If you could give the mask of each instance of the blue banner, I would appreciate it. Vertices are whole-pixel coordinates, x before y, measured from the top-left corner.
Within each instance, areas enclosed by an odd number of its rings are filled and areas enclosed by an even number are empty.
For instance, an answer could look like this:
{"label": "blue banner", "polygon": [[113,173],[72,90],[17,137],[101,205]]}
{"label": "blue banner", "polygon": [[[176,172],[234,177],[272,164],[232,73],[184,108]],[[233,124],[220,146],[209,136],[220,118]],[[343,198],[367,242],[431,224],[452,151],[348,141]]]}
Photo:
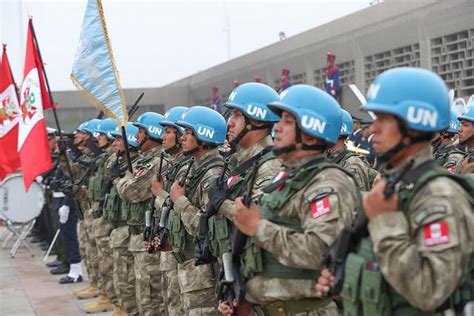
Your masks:
{"label": "blue banner", "polygon": [[111,45],[108,35],[102,7],[101,0],[89,0],[87,6],[84,16],[79,45],[75,57],[71,75],[71,79],[76,86],[86,97],[95,106],[104,112],[106,116],[118,120],[123,126],[128,122],[128,116],[125,101],[119,78],[118,72],[115,66]]}

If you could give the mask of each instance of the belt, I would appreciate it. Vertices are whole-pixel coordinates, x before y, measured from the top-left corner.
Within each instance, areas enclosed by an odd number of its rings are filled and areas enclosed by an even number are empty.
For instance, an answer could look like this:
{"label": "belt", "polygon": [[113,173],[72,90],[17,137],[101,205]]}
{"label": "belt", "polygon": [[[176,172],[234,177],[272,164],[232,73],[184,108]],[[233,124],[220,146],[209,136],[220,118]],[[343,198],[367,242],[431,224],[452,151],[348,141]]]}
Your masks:
{"label": "belt", "polygon": [[140,225],[135,225],[133,226],[129,226],[129,231],[131,235],[135,235],[142,234],[144,231],[144,226]]}
{"label": "belt", "polygon": [[305,298],[306,299],[295,300],[279,301],[272,303],[261,305],[254,306],[254,310],[258,316],[268,315],[275,316],[286,316],[295,315],[301,313],[308,313],[314,311],[323,307],[330,303],[333,300],[329,299]]}

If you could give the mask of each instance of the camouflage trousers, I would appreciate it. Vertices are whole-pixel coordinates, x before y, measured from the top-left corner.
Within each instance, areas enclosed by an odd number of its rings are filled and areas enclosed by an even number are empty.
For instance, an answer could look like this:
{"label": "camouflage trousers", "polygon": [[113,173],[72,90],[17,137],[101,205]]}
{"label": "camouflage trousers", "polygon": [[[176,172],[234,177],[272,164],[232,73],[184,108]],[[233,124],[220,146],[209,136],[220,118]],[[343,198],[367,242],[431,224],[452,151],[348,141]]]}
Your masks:
{"label": "camouflage trousers", "polygon": [[135,276],[133,255],[128,250],[128,246],[130,238],[128,229],[128,225],[114,229],[111,233],[110,238],[110,246],[113,252],[113,280],[115,291],[120,306],[125,309],[128,315],[138,315],[135,285]]}
{"label": "camouflage trousers", "polygon": [[215,279],[211,264],[195,266],[193,258],[182,263],[178,264],[178,282],[185,315],[193,316],[202,315],[220,315],[217,309],[218,303],[215,293]]}
{"label": "camouflage trousers", "polygon": [[90,282],[96,284],[100,283],[98,276],[98,267],[97,248],[95,239],[93,236],[93,231],[92,227],[93,223],[93,219],[91,214],[92,210],[87,210],[84,215],[85,241],[86,265],[87,270]]}
{"label": "camouflage trousers", "polygon": [[[289,313],[283,310],[278,310],[278,315],[295,316],[338,316],[343,314],[339,311],[336,304],[334,302],[330,302],[329,304],[317,310],[309,312],[293,313]],[[253,315],[258,316],[262,316],[273,315],[275,312],[272,310],[266,310],[258,305],[253,307]]]}
{"label": "camouflage trousers", "polygon": [[143,236],[142,234],[130,235],[129,251],[133,254],[136,283],[136,297],[138,308],[140,315],[148,316],[155,315],[164,315],[166,314],[162,296],[162,290],[161,273],[159,269],[160,253],[156,253],[150,254],[144,250]]}
{"label": "camouflage trousers", "polygon": [[177,264],[175,259],[171,252],[161,252],[160,257],[160,270],[162,274],[162,295],[165,307],[166,307],[167,313],[168,316],[179,316],[184,314],[183,308],[180,295],[179,286],[177,275]]}
{"label": "camouflage trousers", "polygon": [[99,266],[98,272],[99,280],[98,284],[100,291],[110,299],[114,305],[119,305],[117,294],[116,296],[113,280],[113,252],[110,246],[110,234],[113,228],[111,223],[101,218],[94,219],[93,228],[97,249]]}

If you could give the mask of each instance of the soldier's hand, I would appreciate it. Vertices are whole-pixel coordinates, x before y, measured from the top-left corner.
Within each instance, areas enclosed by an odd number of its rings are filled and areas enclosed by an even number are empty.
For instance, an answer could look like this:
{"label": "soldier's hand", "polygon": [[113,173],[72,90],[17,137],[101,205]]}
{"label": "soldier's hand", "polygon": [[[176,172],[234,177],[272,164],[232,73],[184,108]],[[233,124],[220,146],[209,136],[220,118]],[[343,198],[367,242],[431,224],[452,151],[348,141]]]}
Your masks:
{"label": "soldier's hand", "polygon": [[160,194],[164,187],[164,184],[161,178],[160,179],[159,181],[157,177],[152,177],[151,184],[151,190],[154,195],[157,196]]}
{"label": "soldier's hand", "polygon": [[173,202],[174,202],[182,196],[184,196],[185,192],[186,185],[182,186],[180,186],[178,181],[175,181],[172,186],[170,190],[170,197]]}
{"label": "soldier's hand", "polygon": [[225,185],[220,184],[217,178],[211,182],[211,183],[208,189],[208,198],[215,210],[219,210],[220,207],[227,197],[227,190]]}
{"label": "soldier's hand", "polygon": [[324,268],[321,272],[320,276],[319,277],[315,286],[316,293],[316,297],[322,298],[326,298],[331,288],[334,284],[335,280],[334,277],[328,268]]}
{"label": "soldier's hand", "polygon": [[234,223],[237,228],[244,234],[248,236],[252,236],[257,230],[259,222],[261,218],[260,213],[256,204],[252,203],[250,207],[248,208],[244,205],[241,196],[235,200],[235,214]]}
{"label": "soldier's hand", "polygon": [[153,243],[148,242],[150,241],[144,241],[144,243],[145,251],[149,252],[150,250],[154,249],[153,244]]}
{"label": "soldier's hand", "polygon": [[384,192],[386,185],[386,181],[382,178],[371,190],[364,195],[363,200],[363,205],[366,215],[369,220],[381,214],[394,212],[397,210],[398,202],[398,194],[394,193],[389,199],[385,199]]}

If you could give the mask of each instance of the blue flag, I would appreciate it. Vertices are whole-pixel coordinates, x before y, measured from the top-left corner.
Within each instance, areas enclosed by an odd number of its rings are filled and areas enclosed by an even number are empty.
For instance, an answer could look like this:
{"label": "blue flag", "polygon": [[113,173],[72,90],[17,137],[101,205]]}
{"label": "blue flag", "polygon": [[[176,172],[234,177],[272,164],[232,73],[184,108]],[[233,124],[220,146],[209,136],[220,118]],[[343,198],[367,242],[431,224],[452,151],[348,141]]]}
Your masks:
{"label": "blue flag", "polygon": [[128,115],[125,101],[119,78],[119,75],[115,65],[110,41],[108,36],[101,0],[89,0],[87,6],[84,16],[79,45],[75,57],[71,75],[71,79],[76,86],[86,97],[95,106],[104,112],[106,116],[117,120],[124,126],[128,120]]}

